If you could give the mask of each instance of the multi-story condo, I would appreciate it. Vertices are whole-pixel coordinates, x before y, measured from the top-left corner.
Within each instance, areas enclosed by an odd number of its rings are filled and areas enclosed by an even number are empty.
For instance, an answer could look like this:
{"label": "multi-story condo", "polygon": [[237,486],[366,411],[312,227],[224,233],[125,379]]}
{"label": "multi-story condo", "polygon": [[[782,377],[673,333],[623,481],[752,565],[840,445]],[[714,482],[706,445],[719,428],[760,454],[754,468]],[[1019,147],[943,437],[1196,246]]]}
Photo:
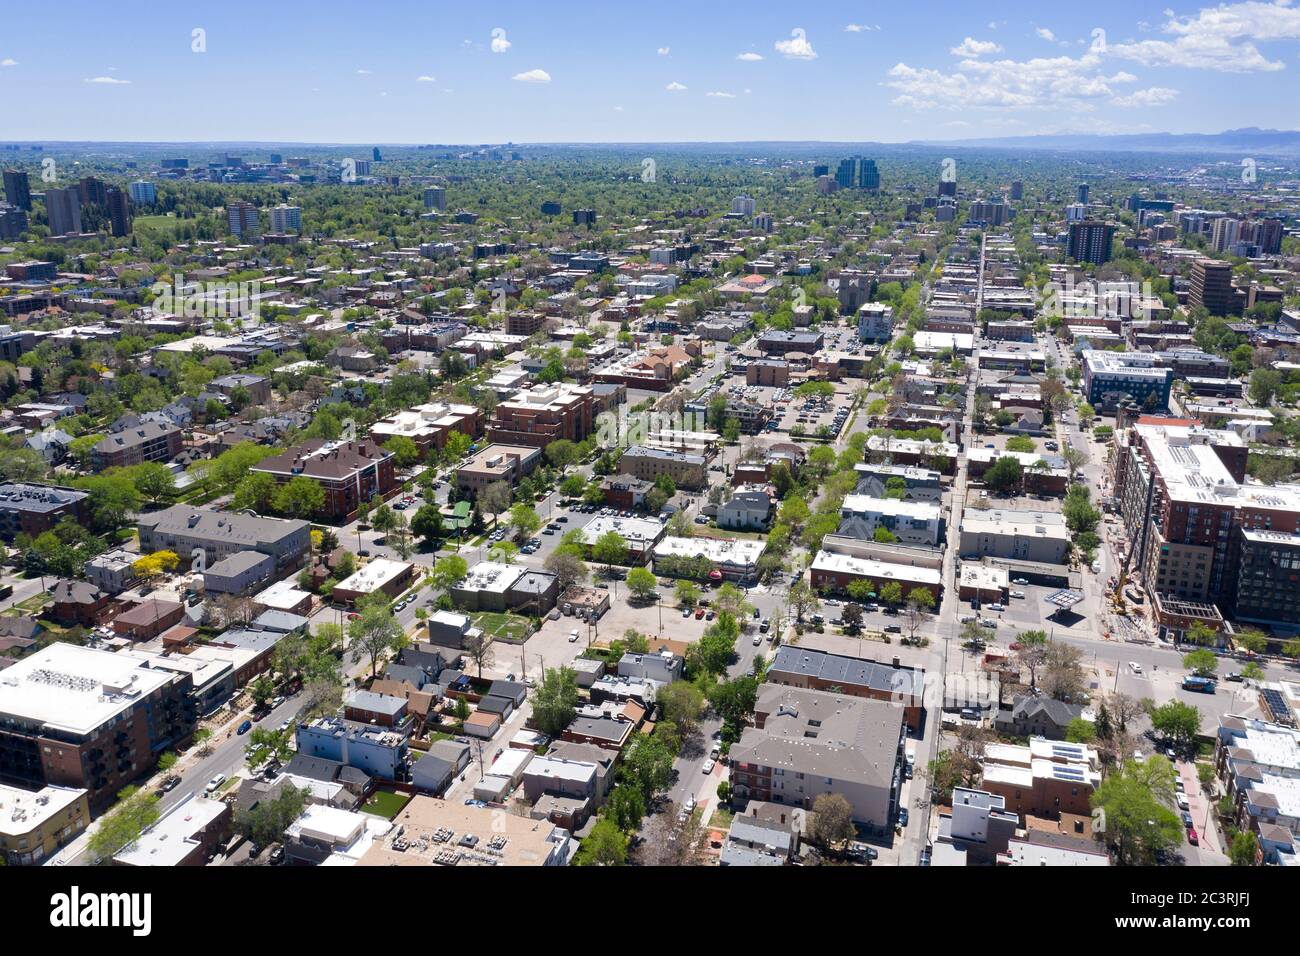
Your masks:
{"label": "multi-story condo", "polygon": [[284,204],[280,204],[270,209],[270,231],[277,234],[296,233],[301,233],[301,207]]}
{"label": "multi-story condo", "polygon": [[1092,405],[1099,409],[1114,409],[1125,397],[1150,412],[1167,409],[1174,372],[1171,368],[1161,366],[1159,357],[1152,353],[1098,351],[1089,349],[1084,351],[1082,357],[1084,391]]}
{"label": "multi-story condo", "polygon": [[441,187],[426,187],[423,193],[423,202],[426,209],[432,209],[440,211],[445,211],[446,205],[445,188]]}
{"label": "multi-story condo", "polygon": [[861,341],[868,342],[883,343],[889,341],[892,336],[893,324],[893,308],[883,303],[864,303],[858,310],[858,334]]}
{"label": "multi-story condo", "polygon": [[177,505],[166,509],[140,514],[136,521],[142,553],[150,553],[160,550],[172,550],[187,563],[197,549],[204,553],[204,566],[209,567],[238,552],[252,551],[274,558],[277,570],[282,574],[301,565],[310,548],[310,525],[307,521],[270,518],[235,512],[219,512],[187,505]]}
{"label": "multi-story condo", "polygon": [[532,472],[542,460],[543,452],[538,447],[491,444],[478,452],[466,463],[456,470],[456,483],[459,488],[474,495],[489,485],[498,482],[504,482],[512,486]]}
{"label": "multi-story condo", "polygon": [[154,183],[142,180],[133,182],[129,186],[130,197],[133,202],[139,204],[153,204],[156,200],[156,187]]}
{"label": "multi-story condo", "polygon": [[499,403],[488,426],[488,437],[495,443],[545,448],[551,442],[562,439],[578,442],[586,438],[592,431],[592,391],[590,387],[560,383],[552,385],[540,385],[522,390],[510,399]]}
{"label": "multi-story condo", "polygon": [[817,796],[833,792],[844,796],[850,805],[852,818],[873,833],[886,833],[893,826],[899,807],[899,792],[902,776],[898,769],[904,746],[903,709],[887,702],[766,683],[760,686],[753,723],[729,752],[732,788],[741,799],[754,799],[811,809]]}
{"label": "multi-story condo", "polygon": [[1188,305],[1193,308],[1205,308],[1211,315],[1220,316],[1238,315],[1241,311],[1242,297],[1232,285],[1232,267],[1230,262],[1207,259],[1199,259],[1192,264],[1188,297]]}
{"label": "multi-story condo", "polygon": [[85,503],[89,493],[70,488],[52,487],[22,483],[0,484],[0,539],[12,541],[17,534],[24,533],[34,538],[52,529],[65,518],[71,518],[79,524],[84,523],[88,517]]}
{"label": "multi-story condo", "polygon": [[174,425],[158,422],[148,422],[141,425],[108,434],[92,447],[92,463],[94,470],[98,472],[110,467],[124,467],[151,461],[165,462],[179,454],[182,448],[182,431]]}
{"label": "multi-story condo", "polygon": [[385,498],[397,488],[393,453],[370,441],[310,439],[301,444],[287,449],[281,454],[264,459],[251,468],[251,472],[269,474],[281,485],[299,476],[317,481],[325,491],[326,499],[320,515],[328,520],[350,520],[357,512],[359,506],[377,496]]}
{"label": "multi-story condo", "polygon": [[1084,220],[1070,223],[1067,255],[1076,261],[1103,264],[1111,258],[1111,249],[1116,229],[1114,224],[1093,220]]}
{"label": "multi-story condo", "polygon": [[81,233],[82,228],[80,196],[76,187],[69,187],[64,189],[54,188],[45,189],[46,212],[51,235],[56,236]]}
{"label": "multi-story condo", "polygon": [[705,456],[677,452],[640,445],[635,445],[626,449],[618,461],[619,472],[647,481],[653,482],[662,475],[667,475],[677,487],[695,490],[703,488],[707,483],[707,469]]}
{"label": "multi-story condo", "polygon": [[191,697],[192,677],[189,673],[153,668],[137,658],[57,641],[7,668],[0,683],[0,782],[36,791],[48,785],[85,789],[92,811],[105,810],[121,790],[151,771],[161,753],[185,744],[193,735],[197,721]]}
{"label": "multi-story condo", "polygon": [[902,544],[935,546],[938,542],[941,524],[941,509],[938,503],[890,498],[876,498],[858,494],[850,494],[845,497],[841,506],[841,522],[838,534],[870,540],[881,527]]}
{"label": "multi-story condo", "polygon": [[105,207],[109,217],[110,231],[113,236],[118,237],[129,235],[131,231],[132,210],[128,194],[118,187],[108,187],[106,191],[106,198]]}
{"label": "multi-story condo", "polygon": [[255,205],[246,201],[235,201],[228,204],[226,209],[229,229],[232,234],[243,239],[257,238],[261,233],[259,211]]}
{"label": "multi-story condo", "polygon": [[24,171],[15,169],[4,169],[3,176],[6,201],[16,207],[30,213],[32,207],[28,173]]}
{"label": "multi-story condo", "polygon": [[370,437],[382,445],[397,436],[410,438],[423,455],[435,448],[443,448],[451,432],[460,432],[472,438],[477,437],[482,428],[482,412],[475,406],[440,402],[417,406],[394,414],[373,424],[370,430]]}

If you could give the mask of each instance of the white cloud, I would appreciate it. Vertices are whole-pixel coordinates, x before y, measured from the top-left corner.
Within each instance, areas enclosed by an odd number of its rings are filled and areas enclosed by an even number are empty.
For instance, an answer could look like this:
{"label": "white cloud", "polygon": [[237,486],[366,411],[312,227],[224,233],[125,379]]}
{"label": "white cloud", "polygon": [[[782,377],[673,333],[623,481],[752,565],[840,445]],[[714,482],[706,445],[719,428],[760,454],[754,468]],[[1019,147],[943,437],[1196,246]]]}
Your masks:
{"label": "white cloud", "polygon": [[844,32],[855,33],[880,31],[880,25],[871,25],[851,23],[844,27]]}
{"label": "white cloud", "polygon": [[516,74],[511,78],[515,81],[534,84],[547,84],[551,82],[551,76],[545,71],[541,69],[535,69]]}
{"label": "white cloud", "polygon": [[736,55],[736,59],[740,61],[753,62],[761,61],[765,58],[758,53],[752,52],[747,52]]}
{"label": "white cloud", "polygon": [[1056,37],[1051,29],[1044,27],[1040,27],[1035,30],[1037,36],[1042,39],[1048,41],[1055,41]]}
{"label": "white cloud", "polygon": [[689,88],[687,86],[676,81],[673,81],[666,85],[665,90],[672,92],[678,92],[685,91]]}
{"label": "white cloud", "polygon": [[952,54],[964,57],[976,57],[987,54],[1001,52],[1003,48],[998,44],[992,41],[979,41],[968,36],[961,43],[950,50]]}
{"label": "white cloud", "polygon": [[355,71],[357,75],[371,75],[372,71],[368,69],[360,68]]}
{"label": "white cloud", "polygon": [[919,109],[980,109],[995,110],[1067,108],[1082,111],[1094,110],[1094,102],[1114,95],[1113,86],[1135,82],[1136,76],[1122,71],[1107,76],[1101,70],[1101,56],[1090,51],[1078,58],[1063,56],[1023,60],[962,60],[953,72],[913,67],[900,62],[890,70],[885,85],[897,91],[894,103]]}
{"label": "white cloud", "polygon": [[505,30],[498,27],[491,31],[490,49],[493,54],[502,54],[508,51],[512,47],[512,43],[507,39]]}
{"label": "white cloud", "polygon": [[1174,101],[1179,95],[1179,90],[1163,87],[1151,87],[1125,96],[1116,97],[1112,101],[1113,105],[1126,108],[1135,107],[1149,107],[1163,105]]}
{"label": "white cloud", "polygon": [[132,82],[129,80],[123,80],[108,76],[100,76],[96,77],[83,79],[83,82],[94,84],[107,85],[128,85]]}
{"label": "white cloud", "polygon": [[430,75],[422,75],[417,77],[416,81],[424,83],[433,83],[437,82],[436,78]]}
{"label": "white cloud", "polygon": [[670,47],[665,46],[657,48],[657,54],[660,56],[668,56],[670,53]]}
{"label": "white cloud", "polygon": [[1239,73],[1280,71],[1285,67],[1281,61],[1268,59],[1255,45],[1260,42],[1300,39],[1300,8],[1291,7],[1288,0],[1275,3],[1249,0],[1243,2],[1203,8],[1196,15],[1180,18],[1170,10],[1164,11],[1168,19],[1160,29],[1169,39],[1110,44],[1107,51],[1111,55],[1133,60],[1150,67],[1173,66]]}
{"label": "white cloud", "polygon": [[617,105],[613,107],[613,110],[617,112],[622,112],[625,108],[621,105]]}
{"label": "white cloud", "polygon": [[804,28],[796,28],[791,31],[790,39],[777,41],[774,45],[775,50],[787,58],[807,60],[816,59],[818,55],[808,40]]}
{"label": "white cloud", "polygon": [[717,98],[735,98],[735,94],[722,91],[711,91],[706,93],[706,96]]}
{"label": "white cloud", "polygon": [[6,58],[0,61],[0,67],[13,67],[18,65],[17,61],[11,58]]}

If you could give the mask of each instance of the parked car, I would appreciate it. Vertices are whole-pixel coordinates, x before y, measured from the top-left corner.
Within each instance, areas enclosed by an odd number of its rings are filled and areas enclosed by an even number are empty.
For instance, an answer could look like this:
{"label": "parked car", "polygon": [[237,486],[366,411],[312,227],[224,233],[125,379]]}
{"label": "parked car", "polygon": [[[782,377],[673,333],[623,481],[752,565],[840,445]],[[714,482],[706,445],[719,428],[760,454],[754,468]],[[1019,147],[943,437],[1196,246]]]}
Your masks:
{"label": "parked car", "polygon": [[1128,661],[1128,667],[1130,668],[1131,672],[1137,675],[1141,675],[1143,672],[1142,666],[1137,662],[1133,661]]}
{"label": "parked car", "polygon": [[1025,598],[1025,592],[1018,590],[1009,592],[1011,597],[1017,599],[1021,599]]}
{"label": "parked car", "polygon": [[579,633],[577,629],[573,629],[570,633],[568,640],[568,642],[573,643],[577,641],[579,637]]}
{"label": "parked car", "polygon": [[716,765],[716,761],[708,758],[702,766],[702,772],[707,775],[711,773]]}
{"label": "parked car", "polygon": [[755,635],[752,641],[753,646],[758,647],[762,642],[762,638],[761,634],[755,634]]}
{"label": "parked car", "polygon": [[988,619],[984,619],[980,621],[980,625],[985,628],[990,629],[996,629],[998,625],[995,620]]}
{"label": "parked car", "polygon": [[248,732],[252,727],[252,721],[247,719],[241,723],[237,729],[237,734],[242,735]]}
{"label": "parked car", "polygon": [[226,780],[225,774],[216,774],[208,783],[205,789],[205,795],[210,796],[218,790]]}
{"label": "parked car", "polygon": [[907,827],[909,820],[909,810],[905,806],[899,809],[898,822],[901,827]]}
{"label": "parked car", "polygon": [[1187,835],[1188,843],[1193,846],[1199,846],[1199,841],[1198,834],[1194,826],[1187,828]]}
{"label": "parked car", "polygon": [[703,619],[705,615],[705,609],[701,607],[696,609],[695,615],[694,615],[696,619]]}

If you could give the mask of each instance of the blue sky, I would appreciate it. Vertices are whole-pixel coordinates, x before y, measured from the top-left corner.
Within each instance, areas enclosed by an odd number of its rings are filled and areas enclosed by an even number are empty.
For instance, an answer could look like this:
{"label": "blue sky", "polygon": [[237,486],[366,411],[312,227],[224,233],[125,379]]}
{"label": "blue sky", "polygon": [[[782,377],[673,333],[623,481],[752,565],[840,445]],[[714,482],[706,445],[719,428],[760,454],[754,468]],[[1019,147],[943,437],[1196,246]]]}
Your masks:
{"label": "blue sky", "polygon": [[[175,5],[72,1],[51,8],[30,3],[8,5],[0,40],[0,138],[58,140],[389,142],[479,142],[804,140],[897,141],[1058,132],[1214,131],[1245,126],[1300,129],[1300,5],[1253,0],[1210,7],[1108,0],[1068,5],[1033,3],[840,3],[602,2],[452,3],[432,2],[228,2]],[[207,51],[193,52],[197,28]]]}

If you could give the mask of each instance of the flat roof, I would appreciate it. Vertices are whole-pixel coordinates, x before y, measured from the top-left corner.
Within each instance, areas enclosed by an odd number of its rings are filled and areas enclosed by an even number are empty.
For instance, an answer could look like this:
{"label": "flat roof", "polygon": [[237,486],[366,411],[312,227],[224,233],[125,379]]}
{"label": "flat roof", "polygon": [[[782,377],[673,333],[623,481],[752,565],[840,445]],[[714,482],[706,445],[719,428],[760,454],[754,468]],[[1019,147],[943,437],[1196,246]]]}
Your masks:
{"label": "flat roof", "polygon": [[187,796],[147,829],[133,842],[113,857],[115,862],[133,866],[178,866],[197,845],[195,836],[227,812],[227,805],[222,801],[210,799],[200,794],[195,793]]}
{"label": "flat roof", "polygon": [[47,785],[36,791],[0,784],[0,835],[16,837],[33,832],[53,817],[69,809],[88,793],[86,789]]}
{"label": "flat roof", "polygon": [[469,806],[416,794],[393,820],[394,827],[371,846],[358,862],[363,866],[477,866],[525,866],[556,865],[566,863],[565,850],[570,841],[568,832],[547,820],[536,820],[489,808]]}
{"label": "flat roof", "polygon": [[931,502],[876,497],[859,494],[850,494],[844,497],[841,507],[841,515],[858,514],[879,514],[897,517],[906,517],[914,520],[935,521],[939,519],[941,509],[939,504]]}
{"label": "flat roof", "polygon": [[819,550],[811,566],[813,570],[853,574],[866,577],[891,579],[914,584],[941,585],[942,573],[936,569],[898,564],[844,554]]}
{"label": "flat roof", "polygon": [[375,557],[368,560],[366,564],[350,576],[336,585],[334,589],[361,593],[369,593],[379,590],[414,567],[411,563],[380,557]]}
{"label": "flat roof", "polygon": [[50,729],[80,735],[87,734],[114,717],[132,708],[144,697],[174,680],[173,673],[149,669],[143,661],[110,652],[62,642],[55,642],[0,672],[0,714],[40,724]]}
{"label": "flat roof", "polygon": [[657,558],[670,556],[679,557],[705,557],[714,563],[747,567],[755,565],[767,545],[763,540],[665,536],[655,547],[653,555]]}

